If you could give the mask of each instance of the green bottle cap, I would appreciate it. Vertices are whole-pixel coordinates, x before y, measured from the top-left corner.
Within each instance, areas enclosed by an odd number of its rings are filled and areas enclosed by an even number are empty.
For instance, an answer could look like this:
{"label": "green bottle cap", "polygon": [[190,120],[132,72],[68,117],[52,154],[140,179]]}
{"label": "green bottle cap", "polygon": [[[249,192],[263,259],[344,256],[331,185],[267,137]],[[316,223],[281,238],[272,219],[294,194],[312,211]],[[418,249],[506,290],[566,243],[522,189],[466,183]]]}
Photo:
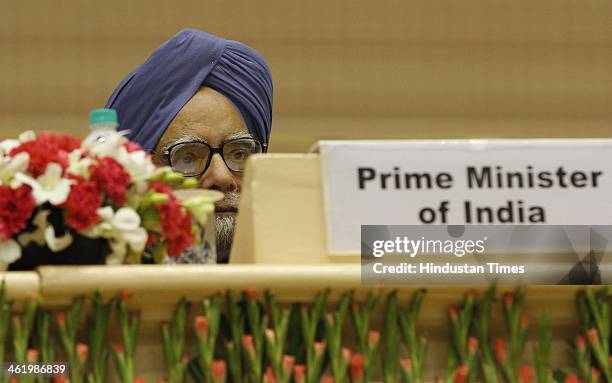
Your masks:
{"label": "green bottle cap", "polygon": [[113,109],[109,109],[104,108],[100,109],[96,109],[91,111],[89,115],[89,125],[100,124],[113,124],[118,125],[118,121],[117,112]]}

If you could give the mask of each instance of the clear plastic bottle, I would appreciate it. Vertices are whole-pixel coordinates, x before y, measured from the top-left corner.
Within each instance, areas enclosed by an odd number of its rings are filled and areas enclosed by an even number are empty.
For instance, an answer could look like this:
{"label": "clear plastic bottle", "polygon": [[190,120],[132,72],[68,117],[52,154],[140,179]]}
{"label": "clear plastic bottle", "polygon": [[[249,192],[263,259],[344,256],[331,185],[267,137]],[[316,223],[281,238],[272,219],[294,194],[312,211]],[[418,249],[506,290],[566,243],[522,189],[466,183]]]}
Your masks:
{"label": "clear plastic bottle", "polygon": [[102,143],[106,141],[109,136],[117,133],[118,121],[117,112],[113,109],[104,109],[96,109],[91,111],[89,117],[89,127],[91,131],[89,135],[85,138],[84,143]]}

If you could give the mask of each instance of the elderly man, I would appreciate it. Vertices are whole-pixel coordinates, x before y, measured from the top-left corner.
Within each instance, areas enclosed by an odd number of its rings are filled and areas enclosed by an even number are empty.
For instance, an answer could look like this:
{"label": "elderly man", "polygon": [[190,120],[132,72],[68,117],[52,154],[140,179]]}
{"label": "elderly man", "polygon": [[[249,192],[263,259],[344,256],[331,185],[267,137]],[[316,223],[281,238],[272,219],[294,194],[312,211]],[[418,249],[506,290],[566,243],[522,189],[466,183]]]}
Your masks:
{"label": "elderly man", "polygon": [[[187,176],[199,178],[199,187],[223,191],[226,197],[216,205],[217,254],[219,263],[228,261],[237,213],[242,177],[247,158],[252,154],[267,152],[272,118],[272,81],[270,71],[263,57],[255,50],[237,41],[227,40],[194,29],[185,29],[160,46],[145,62],[122,81],[109,99],[107,107],[117,110],[122,129],[129,129],[128,137],[153,153],[155,161],[161,165],[168,165]],[[183,262],[199,262],[192,252],[184,257]]]}

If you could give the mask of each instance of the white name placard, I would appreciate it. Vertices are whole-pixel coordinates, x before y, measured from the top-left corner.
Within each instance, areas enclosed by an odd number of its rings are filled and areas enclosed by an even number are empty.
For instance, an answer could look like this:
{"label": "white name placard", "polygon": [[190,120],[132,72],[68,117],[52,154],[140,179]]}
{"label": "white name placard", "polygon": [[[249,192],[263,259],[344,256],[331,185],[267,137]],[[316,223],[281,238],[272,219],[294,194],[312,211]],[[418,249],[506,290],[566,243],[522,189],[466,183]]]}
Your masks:
{"label": "white name placard", "polygon": [[320,147],[328,248],[329,254],[358,254],[360,250],[360,225],[472,224],[612,225],[612,139],[522,139],[518,140],[416,140],[394,141],[320,141]]}

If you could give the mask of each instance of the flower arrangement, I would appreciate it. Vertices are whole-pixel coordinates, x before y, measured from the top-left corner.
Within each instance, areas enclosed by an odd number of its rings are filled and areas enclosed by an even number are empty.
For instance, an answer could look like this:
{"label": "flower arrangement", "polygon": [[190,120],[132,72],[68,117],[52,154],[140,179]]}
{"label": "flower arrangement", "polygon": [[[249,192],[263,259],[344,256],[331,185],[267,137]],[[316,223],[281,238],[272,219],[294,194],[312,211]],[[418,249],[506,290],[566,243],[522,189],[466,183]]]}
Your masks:
{"label": "flower arrangement", "polygon": [[[393,291],[384,296],[374,289],[362,303],[347,291],[335,305],[328,301],[330,290],[320,292],[312,303],[279,304],[271,291],[259,295],[253,287],[239,295],[232,291],[203,298],[201,305],[196,305],[183,298],[177,304],[170,321],[161,325],[161,340],[166,370],[160,381],[171,383],[198,382],[244,382],[249,383],[296,382],[424,382],[424,371],[430,371],[426,341],[419,333],[416,323],[426,290],[416,290],[409,302],[400,303],[397,292]],[[538,336],[528,344],[527,335],[531,327],[523,309],[525,289],[521,287],[501,295],[498,305],[496,289],[494,285],[480,296],[474,291],[467,291],[463,302],[451,306],[448,311],[449,322],[448,361],[446,371],[436,371],[436,382],[547,383],[610,382],[612,359],[610,355],[610,287],[580,290],[576,300],[582,324],[568,350],[573,350],[575,363],[554,369],[550,365],[551,329],[549,316],[544,310],[537,327]],[[0,364],[4,361],[5,348],[14,360],[26,363],[41,362],[70,361],[69,377],[54,377],[53,382],[103,382],[109,380],[109,355],[113,355],[115,379],[123,383],[144,382],[138,376],[135,358],[140,326],[140,314],[130,308],[130,292],[125,289],[105,303],[98,292],[90,298],[76,298],[70,307],[53,313],[48,311],[40,297],[29,296],[16,314],[12,302],[6,301],[3,285],[0,291]],[[491,310],[500,305],[505,329],[505,336],[492,338],[489,330]],[[384,315],[379,330],[370,321],[381,300]],[[533,347],[532,359],[525,352],[528,345]],[[110,331],[109,324],[118,326],[118,331]],[[7,376],[0,376],[0,382],[7,381]],[[31,381],[26,376],[19,381]]]}
{"label": "flower arrangement", "polygon": [[[26,248],[33,246],[37,249],[46,248],[55,253],[61,252],[85,238],[100,241],[108,247],[107,263],[139,263],[143,255],[161,264],[165,256],[176,257],[199,240],[198,231],[204,226],[207,216],[214,208],[212,199],[203,192],[185,200],[178,199],[175,190],[197,187],[197,180],[184,177],[167,167],[155,167],[149,154],[120,134],[115,134],[102,143],[83,143],[76,137],[46,133],[36,135],[32,132],[25,132],[16,139],[0,141],[0,263],[8,265],[18,261]],[[40,263],[49,261],[41,258]]]}

